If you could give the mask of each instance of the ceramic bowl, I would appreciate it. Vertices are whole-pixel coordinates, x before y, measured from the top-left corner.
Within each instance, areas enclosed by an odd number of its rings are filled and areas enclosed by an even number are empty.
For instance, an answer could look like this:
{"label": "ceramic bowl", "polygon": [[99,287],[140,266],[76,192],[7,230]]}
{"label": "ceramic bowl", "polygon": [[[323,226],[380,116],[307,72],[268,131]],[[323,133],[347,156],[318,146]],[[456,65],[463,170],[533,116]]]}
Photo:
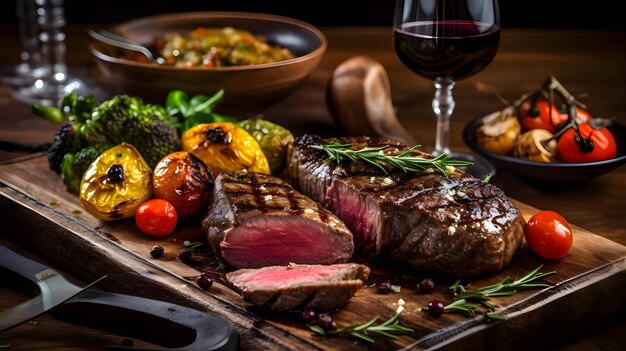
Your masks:
{"label": "ceramic bowl", "polygon": [[609,127],[615,138],[618,146],[617,157],[604,161],[585,163],[565,163],[561,162],[547,163],[527,160],[491,152],[481,147],[478,143],[475,130],[483,123],[485,116],[473,120],[465,128],[463,134],[464,140],[471,149],[491,161],[497,168],[514,174],[527,181],[541,185],[555,186],[562,185],[566,186],[579,184],[607,173],[626,163],[626,126],[616,123]]}
{"label": "ceramic bowl", "polygon": [[292,93],[311,73],[315,69],[322,58],[327,47],[327,41],[323,33],[312,25],[296,19],[268,14],[237,12],[191,12],[159,15],[132,20],[105,29],[113,33],[149,47],[158,38],[162,38],[166,33],[190,31],[199,27],[212,28],[230,27],[247,30],[256,35],[264,36],[268,42],[281,45],[291,50],[297,57],[288,60],[266,64],[208,68],[189,68],[153,63],[144,63],[122,58],[119,50],[94,40],[89,41],[89,48],[98,67],[106,78],[123,92],[140,97],[149,102],[164,104],[167,95],[171,90],[180,89],[191,95],[212,95],[222,88],[225,93],[224,99],[215,111],[240,116],[257,114]]}

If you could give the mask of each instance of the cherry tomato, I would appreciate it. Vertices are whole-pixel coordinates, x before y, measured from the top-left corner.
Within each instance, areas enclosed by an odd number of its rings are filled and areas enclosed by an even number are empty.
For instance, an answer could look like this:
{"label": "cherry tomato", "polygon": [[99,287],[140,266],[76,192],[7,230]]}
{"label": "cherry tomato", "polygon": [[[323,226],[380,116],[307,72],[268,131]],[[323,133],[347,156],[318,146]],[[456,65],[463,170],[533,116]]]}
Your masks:
{"label": "cherry tomato", "polygon": [[578,125],[578,132],[574,128],[570,128],[561,135],[558,141],[557,148],[560,158],[565,162],[572,163],[595,162],[615,158],[617,154],[617,147],[615,138],[607,128],[595,129],[587,123],[583,123]]}
{"label": "cherry tomato", "polygon": [[[587,122],[591,120],[591,116],[589,112],[579,107],[576,107],[576,122],[580,124],[583,123]],[[568,113],[563,113],[561,114],[560,115],[560,119],[559,123],[566,122],[569,117]]]}
{"label": "cherry tomato", "polygon": [[531,250],[539,256],[545,259],[554,260],[564,257],[569,251],[573,243],[573,237],[571,229],[568,223],[561,215],[556,212],[548,210],[543,210],[532,216],[526,224],[524,232],[526,241]]}
{"label": "cherry tomato", "polygon": [[135,216],[136,223],[140,230],[145,234],[157,237],[164,237],[170,235],[174,230],[176,226],[178,218],[175,208],[170,202],[162,199],[153,199],[143,203],[137,210]]}
{"label": "cherry tomato", "polygon": [[532,109],[532,101],[526,101],[521,104],[519,108],[520,123],[523,131],[526,131],[534,129],[544,129],[554,134],[556,130],[554,126],[558,125],[561,121],[561,115],[558,110],[558,109],[554,104],[550,104],[547,100],[540,99],[535,102],[536,108]]}

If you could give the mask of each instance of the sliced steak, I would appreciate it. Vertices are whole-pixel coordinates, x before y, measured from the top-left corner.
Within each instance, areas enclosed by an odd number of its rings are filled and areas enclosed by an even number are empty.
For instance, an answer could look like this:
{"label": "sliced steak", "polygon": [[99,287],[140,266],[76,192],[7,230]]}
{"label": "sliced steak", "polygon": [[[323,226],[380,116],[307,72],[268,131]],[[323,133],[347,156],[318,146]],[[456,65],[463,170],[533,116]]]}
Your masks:
{"label": "sliced steak", "polygon": [[[519,210],[499,189],[455,168],[447,175],[437,172],[406,173],[390,169],[388,174],[362,161],[337,164],[327,160],[323,151],[311,146],[327,143],[336,138],[342,143],[352,144],[351,148],[355,150],[367,147],[390,146],[383,151],[387,154],[397,154],[408,149],[406,145],[389,139],[372,137],[347,137],[324,139],[318,136],[305,135],[297,138],[289,152],[289,180],[299,190],[325,206],[343,220],[353,234],[357,253],[368,258],[386,255],[397,261],[407,263],[420,270],[432,271],[458,277],[464,277],[496,272],[507,266],[522,243],[524,222]],[[434,156],[413,150],[412,155],[429,159]]]}
{"label": "sliced steak", "polygon": [[256,269],[243,269],[225,274],[227,281],[233,285],[234,289],[242,295],[244,300],[258,306],[266,306],[277,311],[288,311],[306,308],[313,309],[317,311],[328,311],[343,306],[365,283],[369,277],[370,269],[363,264],[346,263],[344,264],[322,265],[300,265],[274,266]]}
{"label": "sliced steak", "polygon": [[354,247],[352,234],[341,220],[324,207],[293,189],[288,183],[274,176],[258,173],[234,172],[222,172],[216,179],[210,209],[202,225],[214,250],[226,263],[238,268],[252,268],[293,263],[306,264],[330,264],[347,262],[353,255]]}

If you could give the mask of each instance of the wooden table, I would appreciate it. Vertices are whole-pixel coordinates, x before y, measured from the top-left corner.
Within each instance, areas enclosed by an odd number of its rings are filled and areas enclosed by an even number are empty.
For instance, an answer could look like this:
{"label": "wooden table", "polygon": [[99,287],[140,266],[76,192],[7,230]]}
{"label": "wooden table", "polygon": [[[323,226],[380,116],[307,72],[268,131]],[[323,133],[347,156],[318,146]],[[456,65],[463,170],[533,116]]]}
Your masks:
{"label": "wooden table", "polygon": [[[616,119],[626,124],[626,33],[602,31],[503,29],[500,51],[491,65],[475,76],[459,82],[454,89],[456,107],[451,125],[451,146],[453,150],[467,150],[461,136],[462,129],[470,120],[502,107],[498,94],[508,100],[514,100],[522,94],[537,89],[549,74],[556,76],[567,89],[588,105],[592,114]],[[263,112],[265,116],[293,130],[294,134],[321,131],[336,127],[326,105],[324,88],[334,69],[345,60],[355,55],[367,55],[377,60],[386,68],[390,81],[393,101],[398,117],[410,133],[422,145],[434,145],[435,120],[430,107],[434,89],[430,82],[412,73],[399,62],[391,47],[391,29],[375,27],[351,28],[322,28],[329,40],[328,50],[319,67],[295,93]],[[498,172],[492,181],[511,197],[541,209],[550,209],[560,212],[568,221],[626,246],[626,165],[613,171],[575,188],[550,191],[533,186],[506,172]],[[7,332],[0,335],[0,344],[12,344],[14,349],[40,350],[54,348],[92,349],[101,348],[109,342],[118,343],[121,338],[86,328],[80,328],[43,316],[46,328],[27,326],[18,333]],[[31,114],[30,107],[12,99],[10,86],[0,86],[0,140],[31,144],[50,142],[57,128]],[[565,350],[619,350],[626,346],[626,308],[621,308],[613,317],[576,338],[559,343],[559,348]],[[67,61],[71,72],[87,78],[90,83],[102,83],[86,48],[85,26],[67,26]],[[0,38],[4,49],[0,51],[0,67],[18,63],[20,45],[15,26],[0,27]],[[0,286],[0,311],[24,300],[23,296]],[[0,236],[0,241],[37,259],[45,261],[45,257],[33,256],[26,247],[18,247]],[[0,160],[6,160],[24,153],[0,151]]]}

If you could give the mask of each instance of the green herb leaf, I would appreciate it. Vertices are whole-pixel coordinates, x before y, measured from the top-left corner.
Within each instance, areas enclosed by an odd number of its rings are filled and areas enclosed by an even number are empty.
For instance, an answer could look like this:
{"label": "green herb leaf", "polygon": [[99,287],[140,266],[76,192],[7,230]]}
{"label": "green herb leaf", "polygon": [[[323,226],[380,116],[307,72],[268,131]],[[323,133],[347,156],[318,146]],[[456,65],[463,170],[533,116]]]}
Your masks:
{"label": "green herb leaf", "polygon": [[321,327],[317,325],[307,324],[307,327],[314,332],[321,335],[326,335],[325,330]]}
{"label": "green herb leaf", "polygon": [[387,168],[395,168],[405,172],[419,173],[434,168],[446,175],[449,173],[448,167],[460,167],[472,165],[472,162],[454,160],[451,155],[443,154],[431,159],[424,158],[411,155],[411,152],[420,147],[419,145],[414,146],[396,155],[386,154],[382,151],[390,147],[389,145],[378,147],[367,147],[357,150],[350,149],[351,144],[343,144],[336,140],[327,144],[321,145],[314,145],[311,147],[319,149],[325,152],[329,160],[339,163],[346,161],[352,162],[363,161],[379,169],[386,174],[388,173]]}
{"label": "green herb leaf", "polygon": [[[487,310],[486,316],[491,319],[505,319],[506,317],[501,315],[497,315],[493,313],[497,310],[497,306],[492,304],[489,300],[493,297],[509,296],[517,293],[518,289],[533,289],[549,287],[549,284],[535,283],[531,283],[546,276],[556,273],[555,271],[543,273],[539,271],[544,265],[539,266],[521,278],[513,281],[510,277],[506,277],[497,283],[470,291],[469,289],[470,285],[462,285],[459,279],[448,288],[454,292],[455,300],[444,307],[444,312],[456,312],[461,313],[469,317],[475,316],[481,307]],[[421,310],[428,310],[427,306]]]}
{"label": "green herb leaf", "polygon": [[403,310],[399,310],[395,315],[386,321],[378,325],[373,324],[380,318],[377,316],[362,324],[355,324],[339,329],[327,331],[320,326],[307,324],[307,327],[317,334],[328,336],[341,335],[348,335],[371,343],[375,342],[374,338],[369,335],[372,334],[377,334],[392,339],[397,339],[399,335],[406,334],[410,334],[414,332],[414,330],[405,326],[401,325],[398,319]]}
{"label": "green herb leaf", "polygon": [[199,124],[218,122],[239,122],[236,118],[217,114],[213,112],[216,107],[223,99],[225,93],[223,89],[212,96],[196,95],[190,98],[184,91],[178,90],[172,90],[168,95],[166,101],[166,109],[171,119],[170,124],[176,127],[180,137],[187,130]]}

